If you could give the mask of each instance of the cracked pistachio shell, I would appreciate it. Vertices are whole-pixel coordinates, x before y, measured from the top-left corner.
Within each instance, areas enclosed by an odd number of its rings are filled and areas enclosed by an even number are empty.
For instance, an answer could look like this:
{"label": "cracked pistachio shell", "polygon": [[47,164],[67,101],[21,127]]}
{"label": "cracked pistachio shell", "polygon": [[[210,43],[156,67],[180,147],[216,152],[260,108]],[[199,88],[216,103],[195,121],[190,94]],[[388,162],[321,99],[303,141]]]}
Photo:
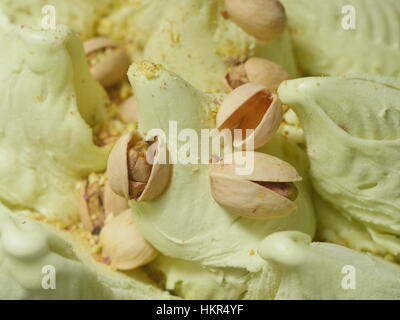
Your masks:
{"label": "cracked pistachio shell", "polygon": [[124,49],[114,41],[110,39],[102,37],[97,37],[89,40],[84,43],[85,52],[87,56],[95,52],[110,48],[114,49],[109,52],[104,53],[99,62],[91,66],[90,70],[95,79],[99,81],[104,87],[109,87],[121,81],[126,75],[131,62],[129,57]]}
{"label": "cracked pistachio shell", "polygon": [[129,208],[127,200],[113,192],[111,188],[110,184],[108,181],[105,183],[104,190],[104,194],[103,198],[104,210],[106,216],[110,214],[117,215]]}
{"label": "cracked pistachio shell", "polygon": [[142,193],[138,198],[134,197],[130,192],[129,187],[128,158],[128,148],[133,145],[141,139],[132,132],[121,137],[116,143],[109,156],[107,167],[107,171],[111,189],[118,195],[127,199],[134,199],[137,201],[151,201],[160,195],[168,185],[171,173],[171,164],[160,161],[163,157],[159,155],[168,154],[165,142],[160,139],[157,140],[157,147],[153,161],[150,176]]}
{"label": "cracked pistachio shell", "polygon": [[229,212],[250,218],[259,219],[266,219],[283,217],[288,215],[298,207],[294,202],[283,196],[267,188],[260,185],[255,182],[296,182],[302,179],[297,172],[296,169],[287,163],[275,157],[262,153],[250,151],[245,151],[242,155],[245,157],[244,153],[250,152],[253,154],[254,164],[253,170],[248,174],[244,175],[238,174],[238,169],[244,165],[235,160],[238,153],[229,156],[215,165],[210,174],[211,192],[214,199]]}
{"label": "cracked pistachio shell", "polygon": [[258,39],[267,41],[272,40],[281,34],[285,30],[287,19],[284,7],[278,0],[225,0],[225,6],[230,19],[232,20],[240,27],[248,33]]}
{"label": "cracked pistachio shell", "polygon": [[252,57],[246,61],[246,62],[235,67],[227,74],[226,79],[230,87],[234,89],[247,82],[252,82],[260,84],[264,86],[267,90],[271,92],[276,93],[279,86],[282,82],[289,79],[290,77],[286,70],[276,63],[265,59],[256,57]]}
{"label": "cracked pistachio shell", "polygon": [[[254,130],[248,137],[244,130],[242,134],[242,139],[235,139],[234,143],[234,147],[249,150],[257,149],[267,143],[277,131],[280,125],[283,111],[277,95],[269,93],[264,86],[256,83],[247,83],[235,89],[226,97],[219,110],[216,117],[216,125],[219,130],[228,129],[232,130],[235,129],[250,129]],[[250,139],[254,139],[254,147],[249,143]]]}
{"label": "cracked pistachio shell", "polygon": [[157,256],[158,252],[144,239],[135,225],[130,210],[126,210],[126,211],[106,222],[106,223],[99,236],[99,242],[102,247],[102,256],[106,261],[110,261],[111,266],[115,267],[120,270],[130,270],[144,265],[152,261]]}
{"label": "cracked pistachio shell", "polygon": [[136,98],[133,96],[131,96],[121,104],[119,111],[119,114],[122,120],[126,123],[131,123],[138,122],[138,106]]}

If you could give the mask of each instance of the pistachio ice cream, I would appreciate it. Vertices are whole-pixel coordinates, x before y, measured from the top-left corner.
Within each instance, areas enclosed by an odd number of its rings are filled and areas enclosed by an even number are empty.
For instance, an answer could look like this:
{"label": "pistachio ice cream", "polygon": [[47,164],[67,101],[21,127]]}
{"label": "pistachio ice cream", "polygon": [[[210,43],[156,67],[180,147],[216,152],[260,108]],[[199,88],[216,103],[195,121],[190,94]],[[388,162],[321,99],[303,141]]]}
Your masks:
{"label": "pistachio ice cream", "polygon": [[[400,13],[397,1],[333,0],[323,4],[315,0],[239,0],[45,1],[0,1],[0,249],[0,299],[240,299],[400,299],[400,231],[398,155],[400,93],[397,25]],[[246,135],[212,144],[214,136],[201,136],[206,129],[216,134],[252,131]],[[356,9],[356,29],[351,29],[351,19],[349,6]],[[357,282],[347,281],[344,272],[357,272]],[[198,149],[190,149],[188,142],[199,138]],[[56,285],[58,290],[44,290]],[[52,18],[57,24],[49,27]]]}

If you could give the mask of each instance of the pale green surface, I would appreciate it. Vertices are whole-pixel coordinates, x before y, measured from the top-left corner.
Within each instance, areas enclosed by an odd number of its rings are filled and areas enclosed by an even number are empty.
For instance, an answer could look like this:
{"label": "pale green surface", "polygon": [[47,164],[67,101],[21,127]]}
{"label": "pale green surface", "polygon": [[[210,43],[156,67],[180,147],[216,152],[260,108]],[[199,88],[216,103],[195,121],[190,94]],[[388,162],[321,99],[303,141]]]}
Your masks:
{"label": "pale green surface", "polygon": [[[370,73],[396,77],[400,78],[400,1],[395,0],[281,0],[285,7],[288,17],[288,22],[295,49],[297,61],[300,69],[308,75],[342,75],[352,73]],[[347,15],[342,13],[342,8],[347,5],[353,5],[356,11],[356,30],[346,30],[342,28],[342,19]]]}
{"label": "pale green surface", "polygon": [[[70,239],[67,233],[57,230],[49,225],[34,221],[12,212],[0,203],[0,299],[170,299],[174,298],[167,293],[157,289],[150,282],[146,282],[140,272],[131,273],[129,277],[121,273],[112,271],[103,264],[94,261],[88,253],[88,249],[83,247],[78,243]],[[42,280],[45,276],[41,269],[48,265],[54,266],[56,273],[56,289],[43,289]]]}
{"label": "pale green surface", "polygon": [[[335,244],[316,242],[311,243],[311,238],[303,233],[291,231],[272,234],[261,243],[259,254],[281,272],[281,281],[275,299],[342,299],[358,299],[362,300],[375,299],[400,299],[400,266],[386,261],[378,257],[368,254],[364,254]],[[346,277],[349,273],[343,267],[352,266],[355,273],[355,289],[346,289]]]}
{"label": "pale green surface", "polygon": [[41,213],[51,220],[69,222],[77,218],[78,214],[76,195],[76,183],[92,172],[105,170],[108,149],[94,146],[91,125],[98,123],[104,116],[104,107],[106,100],[105,92],[90,75],[84,55],[81,42],[67,27],[60,27],[54,31],[35,31],[10,25],[2,28],[4,33],[0,37],[0,60],[2,64],[0,75],[0,200],[8,206],[17,210],[28,210]]}
{"label": "pale green surface", "polygon": [[[291,107],[297,113],[304,128],[314,187],[322,197],[330,202],[343,216],[361,223],[376,245],[395,255],[400,254],[400,161],[400,89],[400,82],[395,79],[364,75],[354,75],[341,78],[307,78],[294,80],[283,83],[279,89],[279,95],[282,101]],[[357,248],[356,239],[349,234],[344,239]],[[323,212],[319,212],[321,219],[325,219]],[[324,222],[324,229],[328,229],[328,225]]]}
{"label": "pale green surface", "polygon": [[96,23],[100,17],[108,12],[112,4],[118,3],[118,0],[0,0],[0,10],[10,19],[11,23],[20,24],[37,29],[42,27],[41,22],[45,15],[42,12],[42,8],[47,5],[52,5],[56,10],[56,23],[68,25],[72,28],[84,39],[91,37],[95,34]]}
{"label": "pale green surface", "polygon": [[133,47],[131,54],[137,63],[143,59],[163,64],[167,69],[177,73],[196,87],[204,91],[222,91],[226,88],[223,82],[229,62],[238,61],[251,56],[256,56],[269,59],[278,62],[294,77],[298,74],[292,48],[291,40],[287,32],[273,42],[258,41],[246,33],[230,20],[225,19],[221,14],[224,9],[223,0],[144,0],[128,6],[124,6],[111,14],[104,32],[115,37],[134,39]]}
{"label": "pale green surface", "polygon": [[[299,195],[297,202],[299,209],[286,218],[267,220],[256,220],[245,218],[228,213],[214,201],[210,193],[209,174],[212,165],[189,165],[175,164],[173,168],[171,181],[166,191],[159,197],[153,201],[142,203],[131,202],[136,222],[145,238],[165,255],[176,258],[194,262],[203,267],[227,269],[237,269],[236,273],[250,272],[249,278],[259,276],[265,267],[265,262],[255,253],[259,243],[268,235],[276,231],[289,230],[301,230],[313,236],[315,229],[315,220],[313,208],[308,193],[307,179],[298,183]],[[144,133],[154,128],[161,128],[168,134],[169,120],[178,120],[178,131],[183,128],[192,128],[199,132],[200,128],[206,128],[213,125],[210,110],[216,108],[215,95],[204,95],[174,74],[150,64],[138,65],[134,64],[129,70],[128,75],[139,103],[139,129]],[[307,161],[300,149],[278,136],[266,150],[296,164],[301,174],[306,172]],[[264,298],[272,294],[266,290],[257,298]],[[235,294],[238,298],[243,290],[239,286]],[[193,281],[201,282],[201,277],[193,277]],[[230,270],[225,274],[230,277]],[[210,281],[210,286],[215,285]]]}

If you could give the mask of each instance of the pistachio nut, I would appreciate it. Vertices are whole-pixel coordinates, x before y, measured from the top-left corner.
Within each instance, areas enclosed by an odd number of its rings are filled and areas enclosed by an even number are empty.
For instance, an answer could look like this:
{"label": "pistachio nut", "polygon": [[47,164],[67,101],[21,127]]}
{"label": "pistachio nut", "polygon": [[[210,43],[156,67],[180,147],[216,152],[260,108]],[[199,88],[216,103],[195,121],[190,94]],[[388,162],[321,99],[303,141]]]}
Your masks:
{"label": "pistachio nut", "polygon": [[138,105],[136,100],[134,96],[131,96],[121,104],[119,111],[119,115],[122,120],[126,123],[133,123],[138,121]]}
{"label": "pistachio nut", "polygon": [[104,207],[105,216],[107,217],[108,215],[112,214],[115,216],[119,214],[129,208],[128,203],[126,199],[114,193],[111,188],[110,183],[107,181],[104,186],[104,193],[103,197]]}
{"label": "pistachio nut", "polygon": [[104,197],[104,186],[97,181],[94,182],[84,181],[81,186],[79,196],[79,200],[80,216],[82,224],[85,229],[93,234],[98,234],[103,226],[104,222],[105,214],[103,205]]}
{"label": "pistachio nut", "polygon": [[[283,217],[288,215],[296,209],[297,205],[293,202],[297,195],[297,189],[293,183],[302,179],[297,172],[296,169],[287,163],[273,156],[262,153],[250,151],[243,151],[239,158],[252,159],[254,167],[252,171],[248,174],[244,174],[237,169],[249,164],[237,162],[239,152],[233,154],[216,164],[210,173],[211,192],[214,199],[229,212],[250,218],[259,219],[266,219]],[[251,153],[249,158],[247,153]]]}
{"label": "pistachio nut", "polygon": [[116,42],[110,39],[102,37],[97,37],[87,40],[84,44],[85,53],[89,62],[90,70],[95,79],[99,81],[104,87],[109,87],[121,81],[126,76],[130,63],[130,59],[123,47]]}
{"label": "pistachio nut", "polygon": [[279,86],[282,82],[289,79],[290,77],[286,70],[277,63],[262,58],[252,57],[246,61],[246,62],[233,67],[231,71],[226,76],[226,80],[229,86],[234,89],[246,83],[251,82],[257,83],[263,85],[270,92],[276,93]]}
{"label": "pistachio nut", "polygon": [[[127,199],[133,199],[137,201],[150,201],[156,198],[164,191],[168,184],[170,176],[171,168],[167,158],[168,153],[165,142],[159,138],[152,144],[145,142],[137,133],[130,133],[121,137],[117,142],[111,152],[108,161],[107,172],[112,190],[118,195]],[[151,165],[147,160],[149,155],[148,150],[150,146],[154,152],[154,158]]]}
{"label": "pistachio nut", "polygon": [[235,22],[240,27],[248,33],[258,39],[268,41],[273,39],[280,35],[285,30],[287,19],[284,7],[279,0],[225,0],[225,5],[229,18]]}
{"label": "pistachio nut", "polygon": [[144,265],[152,261],[156,257],[158,253],[141,235],[134,223],[131,211],[127,210],[119,215],[107,221],[99,236],[99,242],[102,248],[102,255],[103,261],[108,262],[114,267],[121,270],[130,270]]}
{"label": "pistachio nut", "polygon": [[[237,129],[243,130],[241,139],[236,137],[234,143],[235,148],[240,148],[248,150],[259,148],[269,141],[278,129],[281,122],[282,114],[282,107],[278,99],[277,95],[269,93],[264,86],[254,83],[247,83],[233,90],[225,99],[221,105],[216,117],[216,125],[219,130],[228,129],[232,130]],[[246,133],[246,129],[254,130],[249,134]],[[254,139],[254,145],[249,143],[250,139]]]}

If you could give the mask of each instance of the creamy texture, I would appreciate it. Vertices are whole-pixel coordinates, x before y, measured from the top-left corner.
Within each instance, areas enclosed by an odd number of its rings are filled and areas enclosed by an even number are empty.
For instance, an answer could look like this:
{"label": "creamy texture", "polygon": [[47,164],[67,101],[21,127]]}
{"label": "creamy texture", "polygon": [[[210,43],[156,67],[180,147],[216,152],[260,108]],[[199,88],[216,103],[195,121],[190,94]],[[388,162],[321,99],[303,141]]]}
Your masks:
{"label": "creamy texture", "polygon": [[84,39],[91,37],[95,34],[96,25],[100,17],[106,14],[115,5],[121,1],[117,0],[31,0],[27,1],[23,0],[0,0],[0,9],[9,19],[11,23],[25,25],[37,29],[42,28],[42,21],[46,21],[46,16],[49,11],[42,12],[42,8],[48,5],[54,6],[56,15],[56,24],[66,24],[72,28]]}
{"label": "creamy texture", "polygon": [[[174,299],[176,298],[158,289],[138,271],[129,275],[113,271],[108,267],[101,263],[94,261],[88,252],[88,249],[70,238],[68,234],[60,231],[46,224],[31,220],[10,211],[0,203],[0,288],[0,299]],[[51,266],[55,268],[55,283],[56,289],[43,289],[42,284],[47,285],[52,283],[47,276],[51,273],[44,266]]]}
{"label": "creamy texture", "polygon": [[[289,30],[293,39],[297,61],[302,72],[308,75],[342,75],[352,73],[370,73],[396,77],[400,77],[400,2],[396,0],[369,0],[336,0],[332,1],[310,0],[281,0],[285,7],[288,17]],[[355,11],[355,30],[342,28],[342,22],[348,23],[349,10],[342,13],[344,6],[352,6]]]}
{"label": "creamy texture", "polygon": [[[212,165],[192,165],[174,164],[170,184],[164,193],[154,201],[146,202],[131,202],[136,222],[145,238],[161,252],[170,257],[196,262],[202,267],[215,268],[231,268],[247,270],[252,273],[260,273],[266,264],[255,252],[260,242],[270,233],[282,230],[301,230],[313,236],[315,229],[315,221],[313,207],[309,197],[307,180],[298,183],[299,195],[297,200],[298,210],[284,218],[268,220],[257,220],[245,218],[229,213],[215,202],[210,193],[209,173]],[[176,120],[178,133],[183,128],[192,128],[200,135],[200,128],[210,128],[215,127],[213,113],[217,109],[222,97],[212,94],[202,94],[176,75],[165,70],[161,67],[150,63],[132,65],[128,74],[139,104],[139,129],[144,133],[155,128],[160,128],[169,136],[169,120]],[[302,151],[294,145],[290,146],[285,139],[277,137],[274,143],[276,147],[268,147],[264,149],[297,163],[302,160]],[[185,141],[180,141],[178,147],[183,145]],[[303,174],[301,165],[299,169]]]}
{"label": "creamy texture", "polygon": [[311,238],[303,233],[292,231],[273,233],[262,242],[259,251],[260,255],[268,261],[275,269],[279,270],[281,280],[274,299],[300,299],[323,300],[328,299],[332,300],[339,299],[343,300],[354,299],[358,300],[379,299],[400,299],[400,266],[394,264],[372,255],[361,253],[332,243],[311,242]]}
{"label": "creamy texture", "polygon": [[74,33],[65,27],[60,27],[56,30],[42,32],[18,27],[10,26],[5,28],[0,38],[0,59],[3,63],[0,75],[0,201],[16,210],[28,210],[45,215],[50,220],[70,222],[78,217],[76,193],[76,183],[92,172],[105,170],[108,148],[100,148],[94,145],[91,126],[103,121],[106,99],[105,92],[89,73],[81,43]]}
{"label": "creamy texture", "polygon": [[[321,78],[307,78],[294,80],[283,83],[279,89],[279,95],[283,103],[289,105],[298,115],[304,129],[311,166],[311,174],[314,186],[318,193],[350,221],[354,220],[362,224],[372,240],[381,248],[394,255],[400,254],[400,166],[399,162],[400,154],[400,82],[394,79],[368,75],[354,75],[343,77]],[[324,230],[329,229],[328,223],[324,223]],[[346,237],[350,243],[355,240],[350,237]]]}
{"label": "creamy texture", "polygon": [[275,61],[283,66],[293,77],[298,74],[292,48],[291,40],[287,32],[272,42],[258,41],[253,37],[246,33],[233,22],[223,16],[224,7],[223,0],[162,0],[143,0],[123,6],[101,22],[99,29],[101,33],[122,39],[132,40],[131,55],[136,62],[147,60],[162,64],[168,69],[176,73],[196,87],[204,91],[219,91],[226,90],[224,79],[230,65],[251,56],[257,56]]}

